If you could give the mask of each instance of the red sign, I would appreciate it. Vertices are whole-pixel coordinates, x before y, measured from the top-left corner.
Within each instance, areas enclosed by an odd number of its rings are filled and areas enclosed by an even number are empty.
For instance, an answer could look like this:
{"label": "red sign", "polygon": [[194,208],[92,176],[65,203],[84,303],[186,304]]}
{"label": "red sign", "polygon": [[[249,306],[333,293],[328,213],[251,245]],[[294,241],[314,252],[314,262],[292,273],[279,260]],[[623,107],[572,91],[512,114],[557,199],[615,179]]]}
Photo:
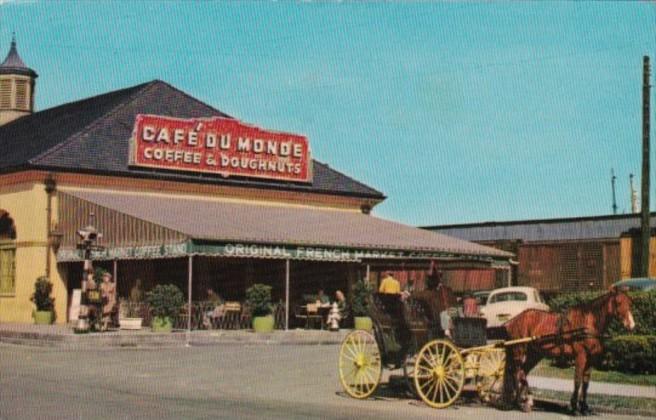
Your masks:
{"label": "red sign", "polygon": [[206,118],[180,119],[162,116],[137,115],[131,142],[130,165],[180,171],[189,171],[219,174],[226,177],[237,176],[264,178],[289,181],[312,182],[312,167],[308,140],[304,136],[261,129],[233,119],[223,118]]}

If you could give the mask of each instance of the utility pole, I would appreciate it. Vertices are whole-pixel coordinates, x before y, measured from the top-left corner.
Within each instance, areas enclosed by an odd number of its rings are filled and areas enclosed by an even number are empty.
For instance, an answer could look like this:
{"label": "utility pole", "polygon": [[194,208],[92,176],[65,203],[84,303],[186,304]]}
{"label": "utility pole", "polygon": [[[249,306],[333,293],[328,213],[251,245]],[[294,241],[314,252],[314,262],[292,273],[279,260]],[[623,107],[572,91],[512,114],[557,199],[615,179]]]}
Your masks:
{"label": "utility pole", "polygon": [[611,177],[612,197],[612,203],[613,215],[617,214],[616,194],[615,187],[615,183],[616,177],[614,173],[614,169],[612,167],[611,170]]}
{"label": "utility pole", "polygon": [[649,195],[650,191],[650,87],[649,83],[650,75],[650,65],[648,56],[643,56],[643,134],[642,138],[643,142],[642,153],[642,180],[641,202],[642,206],[641,223],[641,262],[640,275],[647,278],[649,274],[650,240],[650,199]]}

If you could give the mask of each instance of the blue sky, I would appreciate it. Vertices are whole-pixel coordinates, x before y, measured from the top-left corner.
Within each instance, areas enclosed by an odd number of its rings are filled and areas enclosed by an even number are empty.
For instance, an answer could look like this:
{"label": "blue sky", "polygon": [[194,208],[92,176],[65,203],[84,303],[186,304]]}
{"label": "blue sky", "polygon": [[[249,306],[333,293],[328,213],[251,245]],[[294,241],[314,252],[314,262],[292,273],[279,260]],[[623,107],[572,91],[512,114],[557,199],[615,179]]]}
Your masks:
{"label": "blue sky", "polygon": [[[644,2],[440,3],[341,3],[279,2],[262,3],[170,2],[53,2],[0,0],[0,56],[8,50],[12,30],[16,31],[19,51],[24,61],[38,72],[36,104],[38,109],[160,78],[242,120],[268,128],[307,134],[315,158],[385,193],[389,198],[374,211],[379,216],[417,225],[611,214],[610,169],[615,168],[619,212],[630,211],[628,173],[635,173],[638,192],[641,167],[641,95],[643,54],[656,60],[656,4]],[[656,100],[652,90],[652,157],[656,155],[654,135]],[[656,163],[652,163],[652,210],[656,208]]]}

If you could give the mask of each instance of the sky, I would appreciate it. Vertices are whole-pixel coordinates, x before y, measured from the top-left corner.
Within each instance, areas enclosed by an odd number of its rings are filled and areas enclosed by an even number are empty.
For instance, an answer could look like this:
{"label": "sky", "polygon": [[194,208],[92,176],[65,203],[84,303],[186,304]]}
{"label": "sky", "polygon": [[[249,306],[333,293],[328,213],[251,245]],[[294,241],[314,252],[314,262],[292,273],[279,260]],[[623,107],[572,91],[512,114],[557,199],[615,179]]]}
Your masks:
{"label": "sky", "polygon": [[[630,212],[629,173],[635,174],[636,191],[640,191],[642,124],[642,63],[644,54],[656,62],[656,2],[434,2],[318,2],[60,2],[0,0],[0,55],[5,56],[14,30],[20,55],[38,74],[35,105],[38,110],[156,79],[164,80],[236,118],[269,129],[308,135],[314,158],[384,193],[388,198],[373,210],[377,216],[414,225],[432,225],[612,214],[611,168],[615,170],[618,213]],[[652,90],[651,210],[656,209],[656,117],[656,96]]]}

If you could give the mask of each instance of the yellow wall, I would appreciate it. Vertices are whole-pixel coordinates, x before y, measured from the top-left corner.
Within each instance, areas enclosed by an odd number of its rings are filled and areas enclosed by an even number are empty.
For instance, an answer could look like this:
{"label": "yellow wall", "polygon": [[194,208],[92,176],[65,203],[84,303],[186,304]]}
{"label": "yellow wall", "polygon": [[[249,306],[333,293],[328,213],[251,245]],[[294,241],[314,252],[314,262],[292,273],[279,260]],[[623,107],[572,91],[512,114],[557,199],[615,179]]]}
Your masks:
{"label": "yellow wall", "polygon": [[[632,240],[630,237],[623,237],[620,241],[620,253],[621,275],[621,279],[632,278],[632,246],[639,246],[639,239]],[[652,237],[650,240],[650,249],[649,268],[648,273],[649,277],[656,278],[656,237]]]}
{"label": "yellow wall", "polygon": [[[41,171],[24,171],[0,176],[0,210],[6,211],[15,222],[17,236],[16,267],[16,284],[14,296],[0,296],[0,322],[32,323],[33,304],[29,299],[33,292],[36,278],[45,275],[46,252],[50,251],[50,279],[53,284],[53,293],[55,300],[56,323],[65,323],[67,316],[67,287],[63,268],[58,270],[54,252],[47,245],[47,197],[44,184],[46,177],[53,176],[59,190],[84,189],[138,193],[160,194],[172,198],[193,196],[211,200],[223,200],[266,203],[272,205],[308,207],[360,212],[362,204],[373,207],[383,200],[325,194],[289,191],[282,191],[176,182],[77,174],[55,173],[51,174]],[[56,195],[52,198],[52,221],[51,230],[56,230],[57,220],[57,202]]]}
{"label": "yellow wall", "polygon": [[[39,276],[45,275],[46,255],[47,250],[51,251],[51,272],[50,279],[53,284],[53,296],[55,300],[56,323],[66,323],[67,293],[66,285],[56,268],[55,256],[47,245],[47,196],[43,183],[28,183],[0,186],[0,209],[6,211],[13,220],[16,228],[16,271],[15,292],[14,296],[0,296],[0,322],[10,322],[29,323],[33,322],[32,313],[34,306],[30,299],[34,289],[34,283]],[[53,199],[53,207],[56,207]]]}

